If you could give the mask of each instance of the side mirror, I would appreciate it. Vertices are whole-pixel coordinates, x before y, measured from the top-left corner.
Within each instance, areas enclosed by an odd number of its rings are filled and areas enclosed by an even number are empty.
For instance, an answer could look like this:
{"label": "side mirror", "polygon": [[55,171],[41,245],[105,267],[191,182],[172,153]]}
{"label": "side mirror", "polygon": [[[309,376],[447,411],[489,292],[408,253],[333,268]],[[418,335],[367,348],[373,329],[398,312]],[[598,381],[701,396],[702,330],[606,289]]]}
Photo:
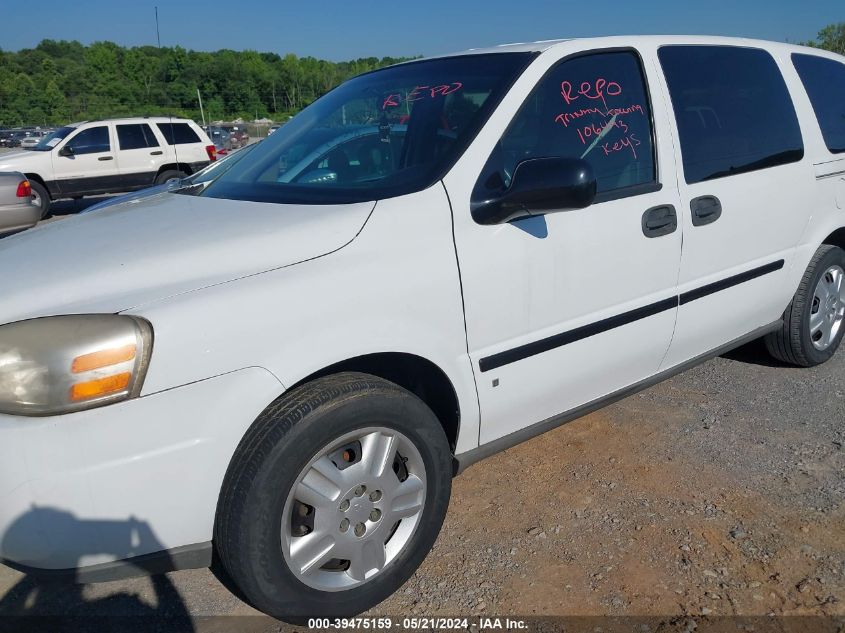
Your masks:
{"label": "side mirror", "polygon": [[496,198],[477,202],[472,205],[472,216],[477,223],[487,225],[505,223],[522,217],[583,208],[591,205],[596,195],[597,183],[592,167],[582,159],[550,157],[524,160],[516,166],[509,188]]}
{"label": "side mirror", "polygon": [[74,152],[72,147],[66,144],[57,152],[61,156],[70,157],[74,155]]}

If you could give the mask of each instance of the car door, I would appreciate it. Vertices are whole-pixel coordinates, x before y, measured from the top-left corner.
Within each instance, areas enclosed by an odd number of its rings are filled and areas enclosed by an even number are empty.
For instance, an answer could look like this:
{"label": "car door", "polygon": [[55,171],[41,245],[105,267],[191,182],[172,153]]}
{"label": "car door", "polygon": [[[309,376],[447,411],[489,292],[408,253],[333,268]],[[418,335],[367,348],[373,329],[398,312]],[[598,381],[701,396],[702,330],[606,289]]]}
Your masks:
{"label": "car door", "polygon": [[805,160],[799,120],[777,62],[769,52],[758,48],[704,45],[670,45],[659,48],[658,58],[665,77],[665,88],[673,106],[679,166],[683,169],[680,188],[684,240],[679,281],[680,304],[675,337],[663,366],[667,368],[710,351],[778,320],[794,292],[789,273],[795,247],[809,220],[814,181],[811,165]]}
{"label": "car door", "polygon": [[53,153],[53,163],[56,180],[62,195],[70,196],[91,194],[112,191],[118,176],[118,163],[114,149],[111,126],[105,123],[87,127],[69,136]]}
{"label": "car door", "polygon": [[121,184],[124,189],[133,189],[153,185],[160,167],[165,163],[165,153],[160,143],[148,123],[116,123],[115,128],[119,151],[119,172],[121,176]]}
{"label": "car door", "polygon": [[[678,197],[666,108],[662,102],[650,99],[648,83],[653,82],[636,49],[615,49],[538,59],[518,80],[477,140],[444,180],[453,207],[456,247],[464,295],[468,348],[476,374],[481,412],[480,444],[486,443],[618,391],[655,373],[669,346],[676,314],[676,286],[682,235],[674,220]],[[537,216],[491,226],[474,223],[470,212],[474,200],[506,190],[517,165],[527,159],[553,156],[584,158],[597,174],[598,196],[589,208]]]}

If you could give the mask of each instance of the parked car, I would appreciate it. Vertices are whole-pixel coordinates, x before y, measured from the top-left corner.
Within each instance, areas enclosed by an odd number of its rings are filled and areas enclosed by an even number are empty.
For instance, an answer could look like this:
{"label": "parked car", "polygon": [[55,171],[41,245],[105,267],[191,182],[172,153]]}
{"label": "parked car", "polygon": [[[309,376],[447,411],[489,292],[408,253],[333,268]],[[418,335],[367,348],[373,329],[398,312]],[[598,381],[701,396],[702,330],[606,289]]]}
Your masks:
{"label": "parked car", "polygon": [[19,146],[23,149],[32,149],[38,145],[41,141],[45,135],[40,131],[31,131],[26,134],[20,141]]}
{"label": "parked car", "polygon": [[0,138],[0,146],[11,148],[20,146],[21,140],[26,137],[26,131],[18,129],[14,129],[7,132],[6,135]]}
{"label": "parked car", "polygon": [[0,236],[26,229],[35,225],[40,218],[40,209],[34,205],[32,200],[30,183],[23,174],[15,172],[0,172]]}
{"label": "parked car", "polygon": [[249,144],[249,140],[250,138],[245,125],[236,124],[234,125],[230,125],[220,126],[230,135],[230,142],[233,149],[244,147]]}
{"label": "parked car", "polygon": [[[845,116],[845,57],[815,49],[734,38],[630,36],[512,45],[402,64],[355,77],[319,99],[211,182],[65,220],[0,242],[0,291],[0,350],[11,350],[0,366],[0,559],[30,574],[66,574],[81,582],[129,573],[215,565],[254,607],[283,619],[351,615],[372,607],[405,583],[431,549],[447,511],[453,477],[469,465],[760,336],[778,361],[807,367],[832,357],[845,333]],[[498,499],[503,511],[520,512],[517,501]]]}
{"label": "parked car", "polygon": [[45,137],[31,151],[0,154],[0,171],[14,170],[24,173],[30,181],[35,201],[46,217],[52,200],[131,191],[190,175],[203,168],[216,158],[214,146],[203,131],[193,121],[168,117],[138,117],[84,122],[61,127]]}
{"label": "parked car", "polygon": [[231,136],[224,128],[217,126],[208,126],[207,131],[208,135],[215,148],[218,155],[224,155],[233,149],[233,146]]}

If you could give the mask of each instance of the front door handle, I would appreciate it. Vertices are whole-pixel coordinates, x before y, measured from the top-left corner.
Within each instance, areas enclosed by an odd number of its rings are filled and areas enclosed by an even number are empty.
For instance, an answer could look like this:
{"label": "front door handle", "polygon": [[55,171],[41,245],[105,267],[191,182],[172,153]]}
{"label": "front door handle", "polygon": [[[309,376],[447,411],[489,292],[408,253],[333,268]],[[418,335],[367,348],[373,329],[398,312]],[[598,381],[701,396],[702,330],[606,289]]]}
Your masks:
{"label": "front door handle", "polygon": [[150,155],[162,155],[163,153],[164,152],[160,150],[158,151],[154,151],[150,152]]}
{"label": "front door handle", "polygon": [[113,157],[111,156],[105,156],[97,158],[100,161],[108,161],[113,160]]}
{"label": "front door handle", "polygon": [[708,224],[717,221],[721,215],[722,211],[721,203],[717,197],[710,195],[705,195],[694,198],[690,203],[692,215],[692,222],[693,226],[699,226]]}
{"label": "front door handle", "polygon": [[651,208],[645,211],[642,217],[642,231],[645,236],[651,238],[657,237],[669,234],[673,232],[677,229],[677,215],[674,205],[660,205]]}

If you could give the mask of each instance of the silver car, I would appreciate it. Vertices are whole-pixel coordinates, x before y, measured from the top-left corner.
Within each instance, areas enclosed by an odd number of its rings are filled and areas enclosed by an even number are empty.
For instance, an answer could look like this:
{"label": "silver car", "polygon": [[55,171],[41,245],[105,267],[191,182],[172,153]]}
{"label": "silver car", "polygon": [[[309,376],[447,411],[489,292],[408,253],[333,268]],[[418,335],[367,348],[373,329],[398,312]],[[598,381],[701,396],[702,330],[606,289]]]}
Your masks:
{"label": "silver car", "polygon": [[40,219],[40,207],[33,204],[30,183],[24,175],[18,172],[0,172],[0,235],[29,228],[35,225]]}

